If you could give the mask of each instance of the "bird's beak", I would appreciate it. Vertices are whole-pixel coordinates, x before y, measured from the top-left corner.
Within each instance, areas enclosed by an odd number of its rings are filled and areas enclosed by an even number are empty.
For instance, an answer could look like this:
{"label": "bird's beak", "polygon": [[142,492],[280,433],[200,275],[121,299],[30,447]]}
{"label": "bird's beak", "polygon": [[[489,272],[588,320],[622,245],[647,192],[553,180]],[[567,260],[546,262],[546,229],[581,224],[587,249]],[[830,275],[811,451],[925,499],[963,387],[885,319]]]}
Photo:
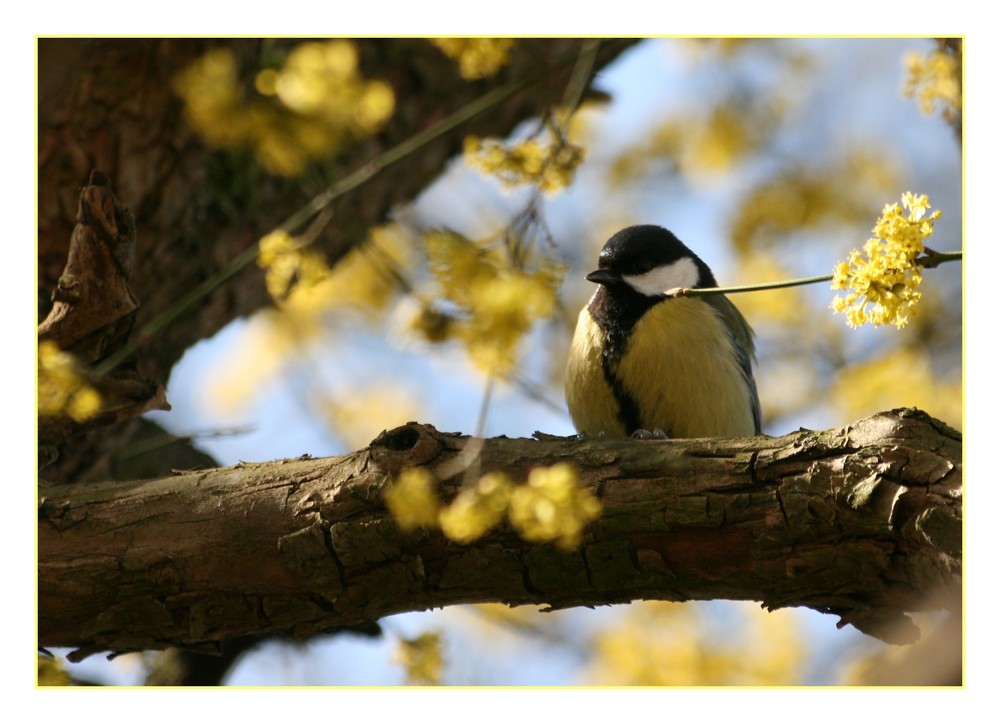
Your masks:
{"label": "bird's beak", "polygon": [[608,269],[598,269],[586,275],[586,279],[591,282],[603,285],[609,285],[617,283],[621,281],[620,275]]}

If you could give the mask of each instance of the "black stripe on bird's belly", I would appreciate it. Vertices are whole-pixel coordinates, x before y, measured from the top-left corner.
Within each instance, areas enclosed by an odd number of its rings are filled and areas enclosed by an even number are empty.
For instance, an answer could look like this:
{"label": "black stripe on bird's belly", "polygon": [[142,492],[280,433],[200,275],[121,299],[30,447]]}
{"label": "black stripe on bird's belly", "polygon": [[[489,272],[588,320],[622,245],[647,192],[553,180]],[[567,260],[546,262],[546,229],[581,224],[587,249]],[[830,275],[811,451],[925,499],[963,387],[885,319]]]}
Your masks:
{"label": "black stripe on bird's belly", "polygon": [[602,369],[604,377],[611,390],[618,407],[618,417],[625,429],[626,435],[642,428],[638,403],[634,397],[626,391],[617,373],[618,365],[627,348],[631,330],[647,310],[665,298],[649,297],[638,293],[626,285],[618,285],[613,292],[603,285],[595,295],[589,306],[591,316],[605,334],[602,352]]}

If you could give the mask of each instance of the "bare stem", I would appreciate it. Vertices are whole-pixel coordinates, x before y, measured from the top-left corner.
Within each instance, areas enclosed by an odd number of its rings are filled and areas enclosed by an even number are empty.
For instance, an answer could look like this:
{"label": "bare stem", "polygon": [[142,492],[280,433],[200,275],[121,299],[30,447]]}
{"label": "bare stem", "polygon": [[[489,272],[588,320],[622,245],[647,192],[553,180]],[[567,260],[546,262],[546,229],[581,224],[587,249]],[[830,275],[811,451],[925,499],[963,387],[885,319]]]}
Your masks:
{"label": "bare stem", "polygon": [[[833,280],[833,275],[823,275],[775,282],[727,287],[718,287],[693,289],[679,288],[671,290],[664,294],[668,297],[708,296],[723,294],[734,294],[748,292],[781,289],[825,282]],[[926,268],[936,268],[940,263],[962,260],[962,251],[938,252],[926,248],[926,254],[916,259],[917,264]]]}

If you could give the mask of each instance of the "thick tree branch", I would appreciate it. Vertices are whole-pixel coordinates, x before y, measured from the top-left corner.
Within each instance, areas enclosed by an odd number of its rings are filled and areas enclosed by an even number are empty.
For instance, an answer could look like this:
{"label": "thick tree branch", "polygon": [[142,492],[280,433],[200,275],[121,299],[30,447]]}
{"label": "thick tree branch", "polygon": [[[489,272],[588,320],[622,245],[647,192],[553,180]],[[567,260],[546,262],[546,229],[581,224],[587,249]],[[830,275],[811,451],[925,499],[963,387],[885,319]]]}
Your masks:
{"label": "thick tree branch", "polygon": [[[386,615],[462,603],[491,601],[561,607],[618,603],[641,599],[679,600],[718,598],[761,601],[768,608],[803,606],[838,615],[863,631],[897,643],[915,640],[917,631],[904,612],[938,608],[961,587],[961,441],[959,433],[915,410],[896,410],[839,429],[769,438],[646,441],[489,439],[481,442],[481,471],[502,470],[519,480],[533,467],[567,461],[579,468],[581,480],[599,496],[605,509],[576,552],[526,542],[504,527],[469,545],[459,545],[434,532],[402,533],[385,511],[382,495],[390,479],[405,467],[452,465],[470,438],[415,423],[384,433],[366,449],[342,457],[245,464],[140,482],[42,486],[39,513],[39,644],[78,647],[77,658],[99,651],[119,652],[175,645],[209,650],[234,637],[280,633],[298,637],[378,619]],[[461,483],[458,478],[446,480],[441,494],[449,498]]]}

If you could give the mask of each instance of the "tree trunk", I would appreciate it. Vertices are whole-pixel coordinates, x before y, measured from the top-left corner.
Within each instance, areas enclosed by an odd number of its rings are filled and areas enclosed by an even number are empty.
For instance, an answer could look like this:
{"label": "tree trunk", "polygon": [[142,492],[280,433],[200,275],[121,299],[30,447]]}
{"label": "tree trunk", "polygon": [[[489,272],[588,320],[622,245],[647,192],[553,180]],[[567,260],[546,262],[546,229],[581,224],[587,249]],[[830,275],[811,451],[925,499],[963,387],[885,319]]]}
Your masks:
{"label": "tree trunk", "polygon": [[[552,608],[619,603],[642,599],[674,600],[709,599],[757,600],[769,608],[804,606],[832,614],[868,633],[893,642],[912,642],[919,634],[904,612],[940,608],[961,590],[961,438],[958,432],[916,410],[896,410],[838,429],[767,438],[646,441],[493,438],[481,442],[480,472],[503,471],[519,481],[534,467],[570,461],[602,503],[603,514],[587,528],[581,548],[567,553],[550,544],[528,543],[504,525],[468,546],[452,542],[436,531],[401,532],[387,512],[382,497],[388,482],[404,468],[453,466],[470,439],[415,423],[381,434],[368,448],[342,457],[250,463],[147,481],[42,486],[39,513],[39,644],[77,648],[75,659],[100,651],[120,652],[178,646],[210,651],[231,638],[277,634],[299,637],[374,621],[387,615],[463,603],[543,604]],[[441,495],[449,500],[460,486],[460,474],[442,482]]]}

